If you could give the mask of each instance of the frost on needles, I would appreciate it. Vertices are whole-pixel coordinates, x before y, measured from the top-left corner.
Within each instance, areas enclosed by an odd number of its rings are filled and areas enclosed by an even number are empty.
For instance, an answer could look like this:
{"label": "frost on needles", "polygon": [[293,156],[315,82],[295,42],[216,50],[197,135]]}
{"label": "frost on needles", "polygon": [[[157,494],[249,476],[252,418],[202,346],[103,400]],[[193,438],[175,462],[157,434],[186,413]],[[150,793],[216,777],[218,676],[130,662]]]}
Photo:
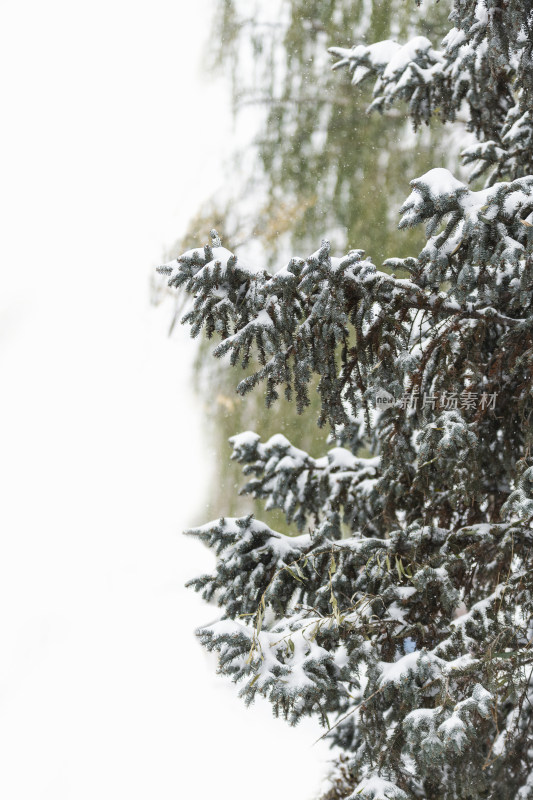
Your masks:
{"label": "frost on needles", "polygon": [[[237,389],[243,395],[261,383],[270,406],[282,390],[303,412],[316,385],[322,410],[317,424],[330,426],[332,449],[315,459],[279,434],[266,441],[250,430],[232,437],[233,455],[249,478],[242,491],[264,500],[267,509],[280,508],[295,527],[294,536],[280,534],[252,517],[219,520],[189,531],[216,551],[216,569],[191,581],[193,587],[222,608],[222,618],[197,632],[205,646],[219,653],[220,671],[240,683],[247,704],[261,693],[293,724],[305,715],[318,717],[339,759],[329,797],[401,800],[533,799],[533,527],[533,281],[532,2],[456,1],[450,19],[454,25],[439,48],[420,36],[405,44],[389,42],[332,49],[357,83],[371,76],[375,81],[373,110],[403,101],[414,123],[454,120],[460,111],[477,140],[463,155],[475,168],[471,187],[439,167],[412,181],[412,192],[402,206],[400,228],[425,224],[427,243],[417,258],[389,259],[380,271],[360,249],[334,258],[326,241],[308,258],[293,258],[274,274],[245,265],[212,234],[212,242],[160,268],[173,288],[186,290],[194,300],[185,318],[195,335],[219,336],[214,353],[247,370]],[[386,390],[394,401],[378,410],[375,395]]]}

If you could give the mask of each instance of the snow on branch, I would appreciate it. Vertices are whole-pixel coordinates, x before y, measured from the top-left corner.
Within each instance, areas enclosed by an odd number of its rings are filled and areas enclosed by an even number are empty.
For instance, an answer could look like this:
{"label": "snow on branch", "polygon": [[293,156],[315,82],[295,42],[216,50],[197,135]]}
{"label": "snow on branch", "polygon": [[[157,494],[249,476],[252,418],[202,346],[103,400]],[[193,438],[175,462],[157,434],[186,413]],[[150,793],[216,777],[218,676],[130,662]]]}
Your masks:
{"label": "snow on branch", "polygon": [[276,434],[263,444],[256,433],[246,432],[232,437],[230,441],[234,448],[232,458],[244,465],[243,473],[255,475],[240,492],[266,501],[265,509],[278,508],[283,510],[288,521],[295,521],[300,531],[311,521],[317,523],[330,513],[344,509],[344,521],[353,530],[365,528],[371,530],[371,520],[379,511],[380,499],[376,491],[376,485],[379,475],[380,456],[364,458],[354,456],[347,448],[334,447],[324,457],[316,459],[294,446],[281,434]]}
{"label": "snow on branch", "polygon": [[445,122],[456,120],[464,107],[468,113],[467,128],[477,134],[478,143],[465,149],[463,155],[465,162],[475,164],[472,179],[488,171],[488,186],[505,177],[512,180],[533,173],[533,130],[530,113],[533,82],[530,66],[533,37],[533,21],[527,6],[514,0],[508,4],[505,28],[501,15],[494,12],[488,0],[480,0],[474,3],[456,3],[450,18],[454,24],[442,42],[442,49],[435,49],[426,37],[418,36],[403,44],[388,40],[365,45],[359,44],[349,48],[331,47],[330,52],[339,59],[332,68],[349,68],[354,86],[371,77],[375,79],[374,99],[369,109],[382,112],[401,100],[406,103],[409,116],[416,127],[436,116]]}

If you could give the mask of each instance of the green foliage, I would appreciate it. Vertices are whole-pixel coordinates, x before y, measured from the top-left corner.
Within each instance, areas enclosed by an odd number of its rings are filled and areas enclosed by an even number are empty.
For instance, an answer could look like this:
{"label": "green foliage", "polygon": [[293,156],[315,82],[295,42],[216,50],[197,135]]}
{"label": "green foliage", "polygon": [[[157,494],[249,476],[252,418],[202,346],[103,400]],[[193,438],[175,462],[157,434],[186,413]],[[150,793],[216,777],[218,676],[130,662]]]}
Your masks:
{"label": "green foliage", "polygon": [[370,94],[366,90],[354,97],[348,74],[336,76],[330,72],[326,48],[356,38],[373,40],[391,35],[405,36],[416,31],[438,37],[445,32],[446,3],[431,9],[431,16],[400,0],[384,3],[359,0],[276,0],[270,6],[260,2],[252,14],[249,3],[238,0],[221,1],[213,29],[212,51],[217,69],[228,67],[232,78],[235,113],[241,114],[251,105],[265,116],[256,143],[254,175],[249,178],[248,197],[265,196],[260,223],[255,220],[254,238],[264,242],[267,261],[287,251],[287,238],[295,250],[312,248],[316,242],[316,230],[328,230],[333,248],[342,250],[355,241],[381,261],[394,243],[397,255],[407,255],[421,244],[417,231],[399,241],[395,238],[395,211],[410,175],[426,171],[433,162],[440,146],[444,162],[446,151],[431,132],[413,136],[401,115],[383,118],[366,115]]}
{"label": "green foliage", "polygon": [[[315,247],[317,230],[327,230],[335,247],[342,249],[355,240],[381,260],[395,242],[397,255],[408,255],[421,246],[420,232],[413,228],[399,243],[395,237],[397,208],[410,175],[428,170],[440,148],[442,160],[448,156],[432,130],[413,136],[402,116],[375,117],[365,114],[371,94],[366,90],[354,97],[348,75],[335,75],[329,70],[327,46],[350,41],[352,34],[372,38],[417,31],[438,37],[445,31],[446,6],[443,2],[431,15],[422,14],[406,2],[372,3],[370,16],[367,2],[282,0],[274,8],[260,1],[252,14],[249,3],[226,0],[218,3],[209,51],[212,71],[226,70],[231,76],[236,117],[244,116],[250,107],[263,119],[248,170],[232,194],[209,201],[194,218],[174,253],[182,252],[188,242],[202,240],[213,225],[227,242],[261,243],[267,269],[292,245],[300,250]],[[205,342],[200,344],[196,365],[197,384],[216,454],[217,476],[208,506],[213,514],[223,505],[229,514],[262,510],[258,502],[240,499],[234,491],[240,480],[239,468],[227,462],[228,439],[235,431],[255,427],[261,418],[261,433],[267,439],[278,431],[296,439],[305,450],[318,455],[325,449],[326,432],[309,425],[295,413],[295,407],[282,396],[269,415],[264,415],[264,397],[259,393],[244,401],[233,393],[233,378],[224,365],[214,366]],[[271,524],[288,533],[282,513],[270,511]],[[309,394],[312,414],[318,413],[318,399],[313,386]],[[243,161],[239,151],[235,162]],[[257,208],[250,216],[249,207]]]}
{"label": "green foliage", "polygon": [[318,426],[328,426],[332,445],[324,456],[314,457],[279,434],[265,440],[251,430],[233,437],[234,458],[251,477],[243,491],[285,514],[287,522],[306,532],[290,537],[249,516],[219,520],[190,531],[216,551],[215,570],[190,584],[222,608],[222,619],[197,631],[203,645],[219,654],[220,671],[239,683],[247,704],[261,693],[292,724],[314,715],[326,729],[324,736],[349,759],[339,759],[334,783],[342,796],[372,800],[430,798],[441,800],[532,800],[531,733],[533,722],[533,486],[531,456],[533,441],[533,181],[530,150],[522,147],[533,116],[531,64],[533,13],[530,3],[456,0],[442,51],[419,37],[402,46],[390,41],[334,49],[356,81],[374,73],[374,109],[381,111],[403,100],[413,121],[454,120],[460,108],[479,144],[466,152],[477,179],[489,153],[499,153],[483,189],[474,191],[443,168],[433,168],[411,182],[412,192],[402,206],[401,230],[425,225],[426,242],[417,257],[396,255],[380,271],[362,249],[335,258],[327,240],[307,258],[294,257],[275,272],[247,264],[223,246],[213,230],[210,245],[188,251],[160,269],[172,289],[185,291],[192,299],[183,321],[217,339],[214,355],[246,370],[236,390],[242,396],[262,385],[268,406],[276,407],[281,392],[307,413],[313,392],[318,399]]}

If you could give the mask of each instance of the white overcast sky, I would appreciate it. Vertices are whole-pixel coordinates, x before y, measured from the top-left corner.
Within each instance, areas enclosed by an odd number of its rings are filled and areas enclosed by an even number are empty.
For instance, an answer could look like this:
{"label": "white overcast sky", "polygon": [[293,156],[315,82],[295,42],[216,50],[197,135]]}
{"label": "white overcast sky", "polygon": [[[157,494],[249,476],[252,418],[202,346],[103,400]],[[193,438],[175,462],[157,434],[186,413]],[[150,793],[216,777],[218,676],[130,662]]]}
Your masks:
{"label": "white overcast sky", "polygon": [[220,159],[232,144],[224,85],[206,83],[198,72],[213,1],[149,1],[0,0],[1,127],[0,444],[0,795],[7,800],[169,800],[181,797],[258,800],[313,797],[327,750],[311,745],[320,731],[310,724],[294,729],[272,718],[269,706],[246,710],[193,638],[193,630],[216,613],[183,587],[184,580],[211,566],[208,552],[179,533],[186,525],[206,521],[202,509],[209,489],[211,455],[189,379],[193,346],[183,329],[173,342],[166,337],[168,315],[148,304],[148,275],[199,203],[218,184]]}

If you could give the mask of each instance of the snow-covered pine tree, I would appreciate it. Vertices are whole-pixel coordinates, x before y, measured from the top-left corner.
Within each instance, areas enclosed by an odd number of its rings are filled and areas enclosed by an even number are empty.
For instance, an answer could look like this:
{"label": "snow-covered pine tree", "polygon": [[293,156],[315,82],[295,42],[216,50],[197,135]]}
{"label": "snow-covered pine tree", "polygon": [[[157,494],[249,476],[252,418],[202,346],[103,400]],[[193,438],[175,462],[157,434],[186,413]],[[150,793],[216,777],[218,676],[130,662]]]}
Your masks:
{"label": "snow-covered pine tree", "polygon": [[[364,115],[372,95],[371,84],[354,93],[349,70],[330,71],[327,46],[395,37],[406,39],[422,34],[439,42],[447,29],[447,8],[442,4],[421,10],[412,2],[393,0],[255,0],[252,14],[249,0],[214,0],[213,23],[205,58],[214,75],[225,74],[231,89],[236,124],[245,130],[255,127],[255,139],[250,130],[225,167],[232,180],[193,214],[182,237],[168,252],[167,262],[184,251],[190,242],[199,242],[213,226],[226,242],[238,243],[241,258],[247,242],[253,243],[253,259],[272,271],[295,252],[309,253],[317,247],[317,230],[326,231],[334,250],[345,252],[350,241],[372,253],[375,264],[392,253],[402,258],[421,250],[424,235],[419,227],[410,228],[397,238],[397,212],[411,176],[426,172],[446,151],[448,167],[456,160],[455,126],[448,126],[447,137],[439,139],[440,125],[423,126],[413,137],[409,120],[399,113]],[[317,395],[310,386],[311,407],[300,417],[293,404],[280,399],[266,416],[262,411],[263,401],[260,392],[242,397],[235,394],[235,373],[211,356],[211,342],[204,338],[199,344],[194,368],[195,390],[202,399],[203,415],[216,468],[207,500],[208,516],[215,516],[222,507],[229,516],[253,512],[262,517],[262,501],[239,497],[233,490],[242,478],[239,463],[227,459],[228,438],[236,432],[256,426],[260,417],[263,438],[282,432],[314,456],[326,451],[327,430],[309,424],[309,413],[316,415]],[[166,290],[164,276],[153,275],[154,301],[159,303],[175,293]],[[289,532],[281,510],[269,513],[269,523],[283,533]],[[182,296],[177,293],[172,327],[182,313]],[[250,126],[249,108],[253,107],[254,126]]]}
{"label": "snow-covered pine tree", "polygon": [[[190,532],[216,551],[216,569],[190,583],[224,610],[220,621],[198,631],[203,644],[219,653],[221,672],[240,682],[246,703],[261,693],[293,724],[306,714],[319,717],[340,754],[337,796],[375,800],[481,800],[533,800],[533,527],[533,264],[532,63],[533,3],[514,0],[456,0],[451,16],[453,26],[439,49],[421,36],[401,46],[391,41],[334,51],[357,82],[370,74],[376,79],[374,109],[404,100],[415,125],[436,115],[446,122],[464,114],[478,141],[464,155],[474,165],[474,179],[487,174],[486,188],[470,188],[439,167],[412,181],[412,191],[401,210],[400,228],[426,223],[427,244],[417,258],[390,259],[382,272],[359,249],[333,258],[326,242],[308,259],[295,258],[273,275],[243,264],[212,235],[212,242],[161,268],[171,285],[195,296],[186,318],[196,336],[202,331],[222,338],[214,353],[246,368],[253,349],[262,366],[237,386],[243,394],[264,381],[267,405],[274,403],[281,387],[304,411],[311,375],[319,375],[320,425],[330,424],[333,448],[316,460],[279,435],[264,442],[252,431],[233,437],[234,457],[252,478],[243,490],[265,500],[267,508],[282,508],[301,534],[285,537],[253,518],[220,519]],[[385,390],[395,402],[374,407]]]}

